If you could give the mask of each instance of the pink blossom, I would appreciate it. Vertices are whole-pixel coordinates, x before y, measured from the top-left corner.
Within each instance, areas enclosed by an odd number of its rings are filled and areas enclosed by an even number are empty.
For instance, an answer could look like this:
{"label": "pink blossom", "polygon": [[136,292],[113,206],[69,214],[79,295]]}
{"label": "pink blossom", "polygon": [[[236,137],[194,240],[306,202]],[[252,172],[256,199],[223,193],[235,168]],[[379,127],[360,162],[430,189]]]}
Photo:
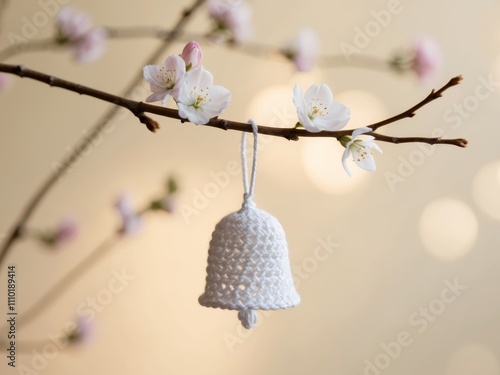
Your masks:
{"label": "pink blossom", "polygon": [[252,33],[251,21],[252,17],[252,10],[249,4],[242,0],[237,1],[221,0],[207,0],[208,14],[220,25],[218,26],[224,29],[228,29],[232,34],[234,41],[238,43],[242,43],[248,40]]}
{"label": "pink blossom", "polygon": [[421,36],[415,40],[413,46],[414,58],[412,68],[415,71],[421,82],[425,83],[429,82],[441,67],[443,62],[442,52],[439,45],[433,38]]}
{"label": "pink blossom", "polygon": [[202,54],[201,48],[197,42],[191,40],[184,48],[180,56],[181,56],[185,63],[187,71],[191,69],[195,69],[201,66]]}
{"label": "pink blossom", "polygon": [[289,55],[298,71],[305,72],[311,71],[316,63],[320,50],[320,42],[317,34],[312,28],[302,28],[296,38],[290,42],[289,46],[286,51]]}
{"label": "pink blossom", "polygon": [[170,214],[172,214],[176,212],[178,208],[178,200],[174,197],[170,195],[169,195],[162,200],[162,207],[164,211]]}
{"label": "pink blossom", "polygon": [[176,101],[185,79],[186,71],[186,64],[184,60],[181,56],[171,55],[164,62],[162,66],[152,65],[148,65],[143,68],[143,75],[145,80],[150,83],[150,89],[153,93],[145,100],[148,102],[162,101],[163,105],[166,106],[172,96]]}
{"label": "pink blossom", "polygon": [[67,243],[73,240],[76,236],[78,232],[78,227],[77,222],[70,218],[63,218],[60,222],[55,232],[54,231],[53,243],[56,247]]}
{"label": "pink blossom", "polygon": [[133,235],[138,233],[142,228],[142,219],[135,211],[132,206],[132,204],[129,195],[121,194],[118,198],[115,204],[121,218],[122,224],[120,230],[121,233],[127,235]]}
{"label": "pink blossom", "polygon": [[78,317],[76,321],[76,325],[73,330],[70,331],[67,335],[69,342],[73,344],[80,344],[87,345],[92,342],[95,336],[95,327],[89,319],[81,317]]}
{"label": "pink blossom", "polygon": [[75,58],[78,61],[82,63],[88,63],[94,61],[98,59],[103,55],[106,50],[106,44],[107,34],[104,28],[94,28],[85,34],[84,36],[74,43],[73,49]]}
{"label": "pink blossom", "polygon": [[92,28],[91,19],[89,15],[79,11],[75,8],[71,6],[66,6],[61,9],[57,16],[56,22],[58,27],[59,32],[58,41],[62,44],[69,44],[72,48],[75,60],[82,63],[86,63],[94,61],[100,57],[105,51],[105,44],[107,37],[106,31],[102,28]]}
{"label": "pink blossom", "polygon": [[58,27],[61,37],[68,39],[73,42],[79,39],[91,29],[91,20],[90,16],[86,13],[78,11],[75,7],[71,6],[64,6],[59,12],[56,19],[56,23]]}

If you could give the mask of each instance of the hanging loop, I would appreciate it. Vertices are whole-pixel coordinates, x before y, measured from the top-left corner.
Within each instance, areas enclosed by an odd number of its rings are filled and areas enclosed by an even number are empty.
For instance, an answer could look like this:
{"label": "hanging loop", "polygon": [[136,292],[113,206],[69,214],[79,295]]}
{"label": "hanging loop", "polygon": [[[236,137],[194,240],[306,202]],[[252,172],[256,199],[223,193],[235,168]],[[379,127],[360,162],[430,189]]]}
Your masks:
{"label": "hanging loop", "polygon": [[243,207],[255,206],[252,200],[254,192],[256,171],[257,162],[258,144],[258,129],[257,125],[253,119],[249,119],[248,121],[252,126],[254,139],[253,152],[253,159],[250,179],[250,183],[248,182],[248,178],[246,150],[246,132],[243,133],[242,138],[241,154],[242,162],[242,170],[244,189],[245,190]]}

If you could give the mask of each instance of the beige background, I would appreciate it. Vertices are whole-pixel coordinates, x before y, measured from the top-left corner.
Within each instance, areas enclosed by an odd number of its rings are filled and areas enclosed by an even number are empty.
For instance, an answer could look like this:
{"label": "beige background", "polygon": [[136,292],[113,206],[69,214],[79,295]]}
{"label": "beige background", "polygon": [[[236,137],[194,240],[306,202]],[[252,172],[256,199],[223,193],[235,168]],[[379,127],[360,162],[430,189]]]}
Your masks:
{"label": "beige background", "polygon": [[[248,333],[239,328],[235,313],[201,308],[196,301],[204,286],[206,254],[212,230],[218,220],[241,205],[242,192],[241,177],[236,175],[195,215],[150,215],[142,235],[122,240],[113,251],[55,304],[19,332],[20,340],[45,340],[75,317],[77,306],[107,289],[114,272],[124,269],[135,278],[95,315],[96,335],[92,345],[56,353],[38,373],[49,374],[353,374],[379,374],[366,363],[378,363],[381,374],[487,375],[500,374],[499,273],[500,161],[498,143],[499,94],[495,86],[487,98],[473,99],[485,80],[499,78],[500,6],[496,1],[441,0],[437,1],[401,1],[402,9],[362,52],[384,58],[399,48],[409,46],[414,35],[433,35],[443,47],[446,65],[432,86],[440,86],[457,73],[464,75],[464,83],[419,112],[414,119],[402,121],[383,130],[388,135],[430,135],[439,128],[450,138],[466,137],[471,143],[467,150],[444,145],[430,149],[414,144],[402,145],[380,144],[385,154],[375,155],[378,171],[374,174],[357,170],[352,180],[345,176],[340,163],[341,147],[332,140],[266,141],[259,159],[256,193],[256,204],[279,218],[287,233],[292,266],[302,270],[298,278],[302,304],[297,308],[261,317],[261,326]],[[29,240],[18,244],[8,260],[18,266],[19,292],[18,308],[22,311],[103,240],[119,222],[111,204],[119,191],[129,191],[138,207],[161,190],[166,175],[174,172],[182,185],[181,207],[192,206],[197,192],[206,189],[231,160],[238,162],[239,134],[161,119],[161,131],[152,135],[129,116],[113,124],[40,206],[30,223],[33,228],[49,228],[63,215],[72,215],[82,224],[78,241],[53,254]],[[274,121],[290,127],[296,120],[291,100],[293,83],[327,82],[337,97],[352,109],[352,128],[401,112],[428,94],[430,87],[422,87],[416,78],[352,68],[316,70],[310,74],[298,74],[280,58],[265,60],[204,43],[204,66],[214,74],[216,82],[231,89],[234,98],[224,117],[244,121],[251,115],[264,124]],[[56,163],[105,109],[106,104],[27,80],[15,79],[9,92],[0,95],[2,120],[0,134],[0,233],[6,232],[32,193]],[[255,31],[253,40],[279,46],[304,25],[317,28],[325,54],[338,54],[340,42],[352,43],[356,28],[363,28],[374,18],[371,12],[386,9],[388,1],[253,1]],[[106,57],[88,66],[74,65],[68,53],[28,53],[8,60],[117,94],[141,67],[142,62],[158,42],[152,40],[110,41]],[[73,1],[71,2],[92,14],[97,25],[171,25],[187,1]],[[3,26],[1,46],[8,46],[7,32],[20,33],[24,17],[30,19],[42,8],[34,2],[13,2]],[[194,33],[206,30],[207,18],[201,10],[187,28]],[[324,239],[340,245],[327,258],[315,250]],[[17,362],[33,369],[36,353],[27,351]],[[466,106],[465,115],[451,122],[448,117],[456,105]],[[455,282],[466,287],[452,298],[447,284]],[[402,179],[392,187],[386,180],[389,173],[400,174]],[[0,360],[1,374],[21,373],[7,368],[3,353]],[[50,36],[53,26],[40,27],[38,37]],[[0,295],[5,296],[5,273],[2,269]],[[0,317],[5,320],[5,301],[1,298]],[[178,54],[183,44],[179,43],[169,52]],[[147,90],[138,91],[137,99],[145,99]]]}

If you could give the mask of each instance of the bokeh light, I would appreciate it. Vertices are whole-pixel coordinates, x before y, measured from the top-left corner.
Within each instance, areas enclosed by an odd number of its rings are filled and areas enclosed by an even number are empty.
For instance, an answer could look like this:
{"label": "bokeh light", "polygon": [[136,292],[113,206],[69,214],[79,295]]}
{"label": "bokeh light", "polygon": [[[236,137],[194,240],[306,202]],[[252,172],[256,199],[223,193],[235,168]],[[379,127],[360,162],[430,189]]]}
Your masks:
{"label": "bokeh light", "polygon": [[498,359],[494,353],[488,348],[482,345],[472,343],[474,344],[468,344],[458,349],[451,357],[447,365],[446,375],[468,375],[472,374],[491,375],[498,375],[500,370],[499,367]]}
{"label": "bokeh light", "polygon": [[341,160],[344,149],[337,140],[328,138],[316,139],[312,139],[305,139],[301,140],[302,161],[305,168],[306,174],[316,187],[322,191],[329,194],[345,194],[363,185],[371,172],[364,171],[354,165],[350,169],[353,177],[349,177],[343,167]]}
{"label": "bokeh light", "polygon": [[365,91],[357,90],[347,90],[349,91],[342,92],[337,95],[334,94],[334,100],[335,100],[347,106],[351,111],[351,119],[345,128],[354,128],[364,126],[388,117],[387,109],[382,101],[372,94]]}
{"label": "bokeh light", "polygon": [[486,214],[495,219],[500,219],[500,161],[494,161],[483,166],[477,173],[473,182],[473,197],[478,207]]}
{"label": "bokeh light", "polygon": [[463,256],[473,248],[477,237],[478,229],[478,223],[475,215],[471,208],[463,202],[452,198],[442,198],[433,201],[426,206],[420,217],[419,228],[421,238],[427,250],[434,256],[443,260],[454,260]]}
{"label": "bokeh light", "polygon": [[[324,192],[330,194],[344,194],[349,192],[364,185],[371,173],[358,168],[349,157],[348,164],[352,174],[352,178],[347,175],[342,165],[341,160],[344,149],[336,139],[301,139],[302,160],[307,175],[314,185]],[[386,111],[382,103],[374,96],[366,92],[357,90],[350,90],[335,96],[335,100],[344,104],[351,110],[351,119],[347,126],[351,128],[362,126],[378,120],[385,116]]]}

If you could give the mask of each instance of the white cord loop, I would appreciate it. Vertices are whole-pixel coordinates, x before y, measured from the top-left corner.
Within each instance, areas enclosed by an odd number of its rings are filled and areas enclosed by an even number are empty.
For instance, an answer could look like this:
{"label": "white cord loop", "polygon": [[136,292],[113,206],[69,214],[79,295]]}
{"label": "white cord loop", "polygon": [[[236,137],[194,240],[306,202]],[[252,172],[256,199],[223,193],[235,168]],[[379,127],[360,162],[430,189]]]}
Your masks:
{"label": "white cord loop", "polygon": [[254,138],[253,153],[253,162],[249,182],[248,175],[246,149],[246,133],[242,138],[241,153],[244,190],[244,201],[241,209],[226,216],[216,225],[209,246],[207,272],[205,291],[198,300],[201,305],[208,307],[237,310],[239,319],[244,328],[250,329],[256,325],[257,317],[256,310],[269,310],[284,309],[296,306],[301,300],[295,289],[288,257],[288,250],[285,233],[277,219],[268,213],[256,207],[253,198],[255,183],[258,147],[258,129],[254,120],[248,120],[252,126]]}
{"label": "white cord loop", "polygon": [[253,202],[253,197],[255,184],[256,170],[257,165],[258,143],[258,126],[252,118],[247,121],[252,125],[254,139],[253,152],[253,158],[250,181],[250,185],[248,182],[247,160],[246,151],[246,137],[247,135],[245,131],[242,136],[241,154],[242,162],[242,170],[244,190],[245,191],[244,198],[243,208],[251,207],[255,207],[255,204]]}

